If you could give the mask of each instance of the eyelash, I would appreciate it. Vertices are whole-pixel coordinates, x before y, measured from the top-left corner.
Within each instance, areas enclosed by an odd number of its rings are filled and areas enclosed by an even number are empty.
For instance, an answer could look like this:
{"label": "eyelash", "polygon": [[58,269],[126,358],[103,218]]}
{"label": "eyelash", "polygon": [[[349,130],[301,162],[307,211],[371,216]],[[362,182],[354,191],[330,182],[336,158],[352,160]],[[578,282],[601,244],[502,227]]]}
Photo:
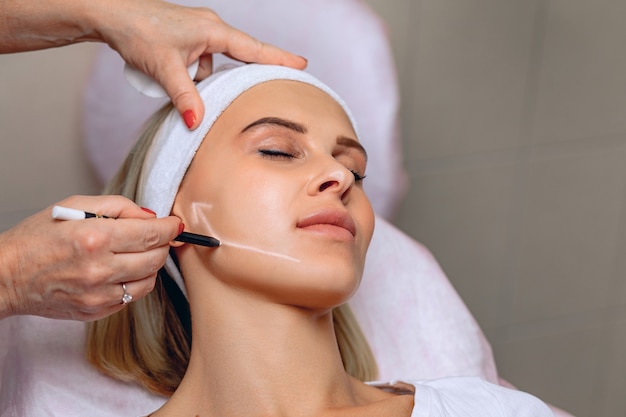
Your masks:
{"label": "eyelash", "polygon": [[292,159],[296,157],[294,155],[283,151],[272,149],[260,149],[259,152],[262,156],[272,159]]}
{"label": "eyelash", "polygon": [[[295,158],[295,155],[285,152],[279,150],[271,149],[260,149],[258,152],[264,157],[271,159],[291,159]],[[355,179],[355,182],[362,182],[366,177],[366,175],[362,175],[355,171],[351,169],[349,170],[353,175]]]}
{"label": "eyelash", "polygon": [[361,175],[357,172],[353,170],[350,170],[353,175],[354,175],[355,181],[356,182],[362,182],[366,177],[366,175]]}

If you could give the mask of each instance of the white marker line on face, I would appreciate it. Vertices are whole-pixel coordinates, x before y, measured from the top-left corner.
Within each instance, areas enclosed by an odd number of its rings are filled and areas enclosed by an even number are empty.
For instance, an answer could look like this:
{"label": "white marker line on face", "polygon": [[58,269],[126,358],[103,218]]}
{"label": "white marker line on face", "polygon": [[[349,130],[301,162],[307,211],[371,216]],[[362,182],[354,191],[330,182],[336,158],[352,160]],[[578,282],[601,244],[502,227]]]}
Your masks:
{"label": "white marker line on face", "polygon": [[[208,220],[208,213],[213,207],[213,203],[193,202],[191,205],[193,218],[196,223],[205,225],[208,230],[204,231],[212,235],[215,234],[210,226],[210,222]],[[226,241],[220,237],[219,239],[222,247],[227,245],[231,247],[254,252],[286,260],[297,263],[301,263],[301,260],[287,255],[269,251],[248,245]]]}
{"label": "white marker line on face", "polygon": [[192,214],[193,218],[192,221],[198,224],[202,224],[206,226],[208,232],[212,232],[210,226],[207,213],[211,211],[213,207],[213,203],[193,202],[191,205]]}
{"label": "white marker line on face", "polygon": [[254,252],[283,259],[293,262],[298,263],[302,260],[287,255],[269,251],[258,248],[252,246],[241,244],[225,241],[220,239],[222,246],[231,246],[239,249],[248,250]]}

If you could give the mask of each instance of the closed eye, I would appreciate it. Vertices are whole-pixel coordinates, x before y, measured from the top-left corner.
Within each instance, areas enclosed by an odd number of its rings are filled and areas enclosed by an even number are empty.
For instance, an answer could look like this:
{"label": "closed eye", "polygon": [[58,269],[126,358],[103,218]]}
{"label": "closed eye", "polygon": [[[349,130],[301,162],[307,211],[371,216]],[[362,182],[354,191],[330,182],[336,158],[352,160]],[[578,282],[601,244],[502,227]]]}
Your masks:
{"label": "closed eye", "polygon": [[271,159],[291,159],[295,157],[294,155],[280,150],[274,149],[259,149],[258,152],[264,157]]}
{"label": "closed eye", "polygon": [[355,181],[355,182],[359,182],[363,181],[366,177],[366,175],[361,175],[357,172],[353,170],[350,170],[353,175],[354,175]]}
{"label": "closed eye", "polygon": [[[275,149],[259,149],[258,152],[262,157],[270,159],[294,159],[296,156],[293,154],[283,151]],[[360,175],[357,171],[350,169],[350,171],[353,175],[355,179],[355,182],[362,182],[366,177],[366,175]]]}

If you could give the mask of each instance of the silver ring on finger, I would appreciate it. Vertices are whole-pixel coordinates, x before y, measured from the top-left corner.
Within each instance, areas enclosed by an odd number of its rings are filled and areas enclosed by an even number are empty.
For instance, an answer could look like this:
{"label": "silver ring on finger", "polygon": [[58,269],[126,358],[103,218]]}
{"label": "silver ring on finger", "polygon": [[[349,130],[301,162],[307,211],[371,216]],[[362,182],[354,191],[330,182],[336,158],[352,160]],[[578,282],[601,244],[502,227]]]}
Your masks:
{"label": "silver ring on finger", "polygon": [[125,305],[129,303],[133,300],[133,296],[129,293],[128,294],[127,289],[125,283],[122,283],[123,295],[121,299],[121,304]]}

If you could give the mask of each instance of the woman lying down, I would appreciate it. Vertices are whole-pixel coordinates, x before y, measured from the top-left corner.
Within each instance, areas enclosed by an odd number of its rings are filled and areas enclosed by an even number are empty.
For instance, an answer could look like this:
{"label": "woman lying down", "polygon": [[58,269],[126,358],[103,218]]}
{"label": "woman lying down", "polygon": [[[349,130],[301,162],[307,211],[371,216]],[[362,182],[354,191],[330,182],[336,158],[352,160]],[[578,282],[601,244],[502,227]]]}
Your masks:
{"label": "woman lying down", "polygon": [[159,400],[146,405],[144,413],[157,417],[268,417],[277,416],[301,417],[517,416],[540,417],[553,415],[547,406],[531,395],[494,385],[475,377],[454,377],[428,381],[374,382],[377,368],[364,336],[346,304],[359,285],[375,219],[363,186],[368,155],[359,142],[357,128],[346,105],[332,90],[307,73],[281,67],[249,65],[218,72],[197,86],[208,110],[200,127],[190,133],[171,106],[156,113],[107,192],[124,195],[164,216],[171,213],[182,218],[186,231],[212,236],[222,243],[217,249],[172,241],[171,254],[153,292],[112,317],[90,324],[87,351],[90,362],[110,377],[142,385]]}

